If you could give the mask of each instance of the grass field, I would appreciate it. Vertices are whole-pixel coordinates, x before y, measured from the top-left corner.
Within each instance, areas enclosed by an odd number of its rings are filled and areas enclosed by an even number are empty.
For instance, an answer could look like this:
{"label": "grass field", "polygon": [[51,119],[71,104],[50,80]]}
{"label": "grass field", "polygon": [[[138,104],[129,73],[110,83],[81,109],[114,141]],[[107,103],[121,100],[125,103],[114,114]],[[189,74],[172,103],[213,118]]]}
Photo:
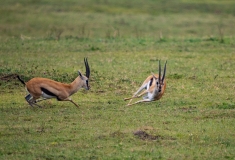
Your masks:
{"label": "grass field", "polygon": [[[235,159],[235,153],[235,54],[235,1],[197,1],[193,0],[167,1],[138,0],[130,1],[99,0],[95,1],[88,0],[50,1],[42,0],[38,1],[24,0],[6,0],[0,2],[0,142],[0,159],[167,159]],[[23,98],[26,94],[23,85],[13,76],[18,73],[26,82],[34,77],[44,77],[67,83],[72,82],[77,76],[77,71],[85,72],[83,57],[87,57],[91,68],[90,91],[80,90],[71,97],[81,108],[76,108],[72,103],[50,100],[39,103],[45,108],[31,108]],[[167,60],[167,87],[164,96],[158,101],[128,107],[123,99],[133,94],[151,72],[158,73],[158,59],[163,63]],[[141,136],[135,135],[136,131],[143,131]]]}

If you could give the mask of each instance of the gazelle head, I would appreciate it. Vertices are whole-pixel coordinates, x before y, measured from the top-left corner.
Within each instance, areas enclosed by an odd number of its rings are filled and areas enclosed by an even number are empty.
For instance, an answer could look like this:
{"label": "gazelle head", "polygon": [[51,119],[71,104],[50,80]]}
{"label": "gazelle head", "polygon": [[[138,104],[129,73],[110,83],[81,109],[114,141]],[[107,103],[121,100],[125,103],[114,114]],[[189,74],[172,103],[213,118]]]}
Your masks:
{"label": "gazelle head", "polygon": [[156,88],[155,93],[158,94],[162,92],[162,88],[163,88],[165,82],[166,68],[167,60],[165,63],[163,74],[163,76],[161,76],[161,65],[159,60],[159,73],[157,78],[153,73],[154,80],[155,78]]}
{"label": "gazelle head", "polygon": [[86,76],[82,75],[80,71],[78,71],[78,73],[82,81],[82,87],[88,90],[90,89],[89,82],[90,70],[89,65],[87,59],[88,58],[84,58],[84,62],[86,69]]}

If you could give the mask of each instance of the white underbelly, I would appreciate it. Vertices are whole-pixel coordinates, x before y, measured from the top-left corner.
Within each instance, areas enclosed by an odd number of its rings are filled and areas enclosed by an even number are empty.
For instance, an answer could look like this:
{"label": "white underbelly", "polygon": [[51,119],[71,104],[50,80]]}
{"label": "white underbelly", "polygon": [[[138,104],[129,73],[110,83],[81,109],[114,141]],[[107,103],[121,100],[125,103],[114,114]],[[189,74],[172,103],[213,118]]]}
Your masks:
{"label": "white underbelly", "polygon": [[47,94],[43,92],[42,93],[41,97],[48,99],[55,98],[57,97],[53,96]]}
{"label": "white underbelly", "polygon": [[151,99],[153,98],[153,94],[149,92],[148,94],[148,98]]}
{"label": "white underbelly", "polygon": [[152,93],[148,92],[143,98],[144,99],[150,99],[150,100],[154,98]]}

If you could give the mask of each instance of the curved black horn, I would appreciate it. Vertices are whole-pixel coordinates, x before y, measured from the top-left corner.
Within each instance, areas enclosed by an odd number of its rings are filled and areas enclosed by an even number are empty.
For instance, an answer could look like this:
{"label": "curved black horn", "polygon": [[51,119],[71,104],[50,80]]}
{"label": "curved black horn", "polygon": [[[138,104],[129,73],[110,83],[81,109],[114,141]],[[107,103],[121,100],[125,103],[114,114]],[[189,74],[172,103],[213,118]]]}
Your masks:
{"label": "curved black horn", "polygon": [[84,61],[86,69],[86,77],[89,78],[90,74],[90,70],[89,65],[87,59],[88,58],[84,58]]}
{"label": "curved black horn", "polygon": [[159,84],[161,84],[161,68],[160,59],[159,61],[159,74],[158,81],[159,79]]}
{"label": "curved black horn", "polygon": [[166,72],[166,68],[167,60],[165,63],[163,75],[162,80],[163,83],[165,78]]}

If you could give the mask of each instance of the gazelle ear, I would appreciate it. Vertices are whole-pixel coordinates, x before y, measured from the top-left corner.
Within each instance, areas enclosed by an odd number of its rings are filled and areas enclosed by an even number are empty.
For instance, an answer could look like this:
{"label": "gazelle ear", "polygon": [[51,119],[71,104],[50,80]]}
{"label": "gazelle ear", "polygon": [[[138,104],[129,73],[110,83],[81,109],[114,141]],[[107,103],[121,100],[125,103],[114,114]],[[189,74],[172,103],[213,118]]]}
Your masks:
{"label": "gazelle ear", "polygon": [[82,80],[83,78],[83,77],[80,71],[78,71],[78,75],[79,75]]}
{"label": "gazelle ear", "polygon": [[152,74],[154,78],[154,79],[158,79],[153,72]]}

